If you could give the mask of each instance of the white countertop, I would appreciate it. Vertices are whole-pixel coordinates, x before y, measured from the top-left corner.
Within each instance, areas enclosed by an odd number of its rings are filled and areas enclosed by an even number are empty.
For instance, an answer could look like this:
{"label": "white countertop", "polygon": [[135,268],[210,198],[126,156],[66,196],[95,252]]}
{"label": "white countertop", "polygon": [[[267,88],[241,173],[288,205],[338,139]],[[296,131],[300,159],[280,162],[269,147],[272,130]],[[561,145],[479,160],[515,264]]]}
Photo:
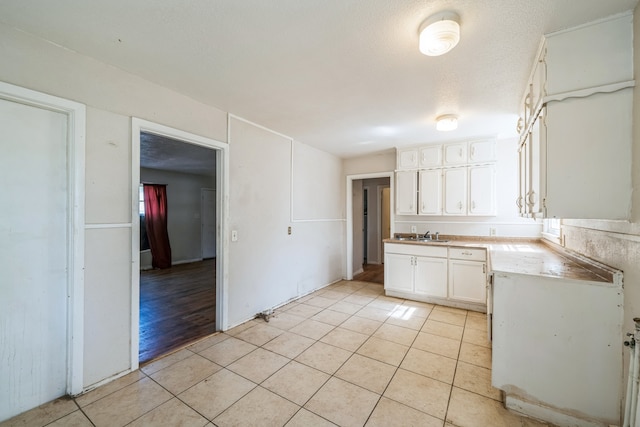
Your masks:
{"label": "white countertop", "polygon": [[616,270],[571,253],[565,252],[560,248],[553,248],[548,244],[542,243],[541,240],[485,238],[445,236],[441,239],[448,239],[448,242],[418,241],[391,239],[385,239],[385,243],[475,248],[485,248],[488,253],[490,271],[552,277],[608,283],[614,283]]}

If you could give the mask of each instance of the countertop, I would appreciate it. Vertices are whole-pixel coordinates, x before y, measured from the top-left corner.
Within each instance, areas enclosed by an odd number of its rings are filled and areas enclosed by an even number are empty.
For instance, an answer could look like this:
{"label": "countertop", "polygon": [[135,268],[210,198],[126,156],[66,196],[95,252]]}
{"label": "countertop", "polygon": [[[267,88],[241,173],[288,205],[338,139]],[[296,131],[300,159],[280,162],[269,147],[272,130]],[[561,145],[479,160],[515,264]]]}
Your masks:
{"label": "countertop", "polygon": [[621,272],[574,253],[569,252],[558,246],[539,239],[497,238],[488,238],[468,236],[440,236],[442,240],[448,240],[448,242],[400,240],[395,238],[383,240],[386,243],[392,243],[414,245],[423,245],[474,248],[483,248],[487,250],[489,262],[489,271],[494,272],[515,273],[520,274],[533,275],[616,284],[621,284]]}

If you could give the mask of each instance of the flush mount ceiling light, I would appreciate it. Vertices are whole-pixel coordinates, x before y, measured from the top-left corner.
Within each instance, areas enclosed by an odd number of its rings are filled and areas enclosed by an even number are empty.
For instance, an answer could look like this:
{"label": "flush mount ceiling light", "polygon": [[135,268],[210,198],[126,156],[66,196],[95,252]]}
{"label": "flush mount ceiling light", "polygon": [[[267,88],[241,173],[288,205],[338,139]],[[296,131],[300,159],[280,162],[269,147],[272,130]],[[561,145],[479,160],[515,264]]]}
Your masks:
{"label": "flush mount ceiling light", "polygon": [[457,116],[449,114],[450,115],[443,115],[436,118],[436,129],[439,131],[451,131],[456,129],[458,125],[457,120],[458,120]]}
{"label": "flush mount ceiling light", "polygon": [[421,53],[430,56],[438,56],[446,53],[453,49],[459,41],[460,37],[460,28],[458,15],[452,12],[443,12],[430,17],[421,24],[419,31],[419,49]]}

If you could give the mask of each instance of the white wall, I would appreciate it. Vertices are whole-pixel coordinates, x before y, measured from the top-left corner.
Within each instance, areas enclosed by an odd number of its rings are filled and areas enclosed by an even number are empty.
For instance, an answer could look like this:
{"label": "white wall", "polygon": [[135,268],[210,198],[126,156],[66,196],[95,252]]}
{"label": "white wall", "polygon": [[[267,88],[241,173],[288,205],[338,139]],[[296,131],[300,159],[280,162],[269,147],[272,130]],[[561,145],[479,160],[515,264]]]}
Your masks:
{"label": "white wall", "polygon": [[[238,241],[230,243],[229,325],[233,326],[251,318],[260,312],[340,279],[343,275],[342,263],[343,245],[342,193],[337,191],[341,175],[341,163],[339,159],[310,147],[297,143],[286,137],[233,117],[230,120],[230,169],[232,184],[230,199],[230,229],[238,232]],[[292,227],[292,234],[288,235],[288,227]]]}
{"label": "white wall", "polygon": [[[167,184],[167,210],[168,214],[167,225],[172,255],[172,264],[196,261],[202,259],[201,239],[201,188],[215,188],[215,178],[207,176],[141,168],[140,173],[141,182]],[[141,263],[141,268],[145,267]]]}
{"label": "white wall", "polygon": [[[0,24],[0,80],[87,104],[86,161],[86,217],[84,349],[84,386],[88,387],[130,369],[132,260],[131,235],[131,120],[133,116],[220,141],[227,141],[227,113],[115,68]],[[242,322],[257,312],[341,278],[343,274],[344,200],[340,160],[330,155],[295,144],[294,156],[295,182],[311,179],[321,182],[313,184],[314,194],[294,200],[295,221],[291,221],[291,142],[234,121],[231,138],[235,138],[230,155],[230,224],[240,232],[240,240],[231,245],[229,252],[229,323]],[[313,217],[305,207],[318,201],[321,205],[323,220]],[[292,236],[285,234],[289,225],[293,227]]]}
{"label": "white wall", "polygon": [[[438,217],[422,216],[395,216],[395,232],[402,233],[411,232],[411,226],[415,225],[419,234],[428,231],[451,235],[472,235],[489,236],[489,228],[495,228],[499,237],[540,237],[542,226],[541,222],[531,219],[525,219],[518,217],[517,208],[515,204],[518,181],[518,162],[517,139],[497,140],[496,187],[496,207],[497,215],[492,217],[465,217],[443,216]],[[345,175],[390,171],[395,170],[396,162],[395,153],[385,153],[381,154],[345,159],[343,163]],[[395,201],[392,201],[392,209],[395,208]]]}

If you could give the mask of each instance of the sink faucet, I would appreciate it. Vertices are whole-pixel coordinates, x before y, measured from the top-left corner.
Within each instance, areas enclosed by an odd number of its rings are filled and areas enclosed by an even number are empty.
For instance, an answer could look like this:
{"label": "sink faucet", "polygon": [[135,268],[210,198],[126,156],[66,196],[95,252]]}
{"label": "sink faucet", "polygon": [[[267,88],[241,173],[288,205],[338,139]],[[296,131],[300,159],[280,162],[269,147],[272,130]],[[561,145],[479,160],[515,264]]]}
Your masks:
{"label": "sink faucet", "polygon": [[435,240],[439,240],[439,232],[437,232],[436,231]]}
{"label": "sink faucet", "polygon": [[427,239],[432,239],[430,232],[431,231],[427,231],[424,235],[424,238]]}

